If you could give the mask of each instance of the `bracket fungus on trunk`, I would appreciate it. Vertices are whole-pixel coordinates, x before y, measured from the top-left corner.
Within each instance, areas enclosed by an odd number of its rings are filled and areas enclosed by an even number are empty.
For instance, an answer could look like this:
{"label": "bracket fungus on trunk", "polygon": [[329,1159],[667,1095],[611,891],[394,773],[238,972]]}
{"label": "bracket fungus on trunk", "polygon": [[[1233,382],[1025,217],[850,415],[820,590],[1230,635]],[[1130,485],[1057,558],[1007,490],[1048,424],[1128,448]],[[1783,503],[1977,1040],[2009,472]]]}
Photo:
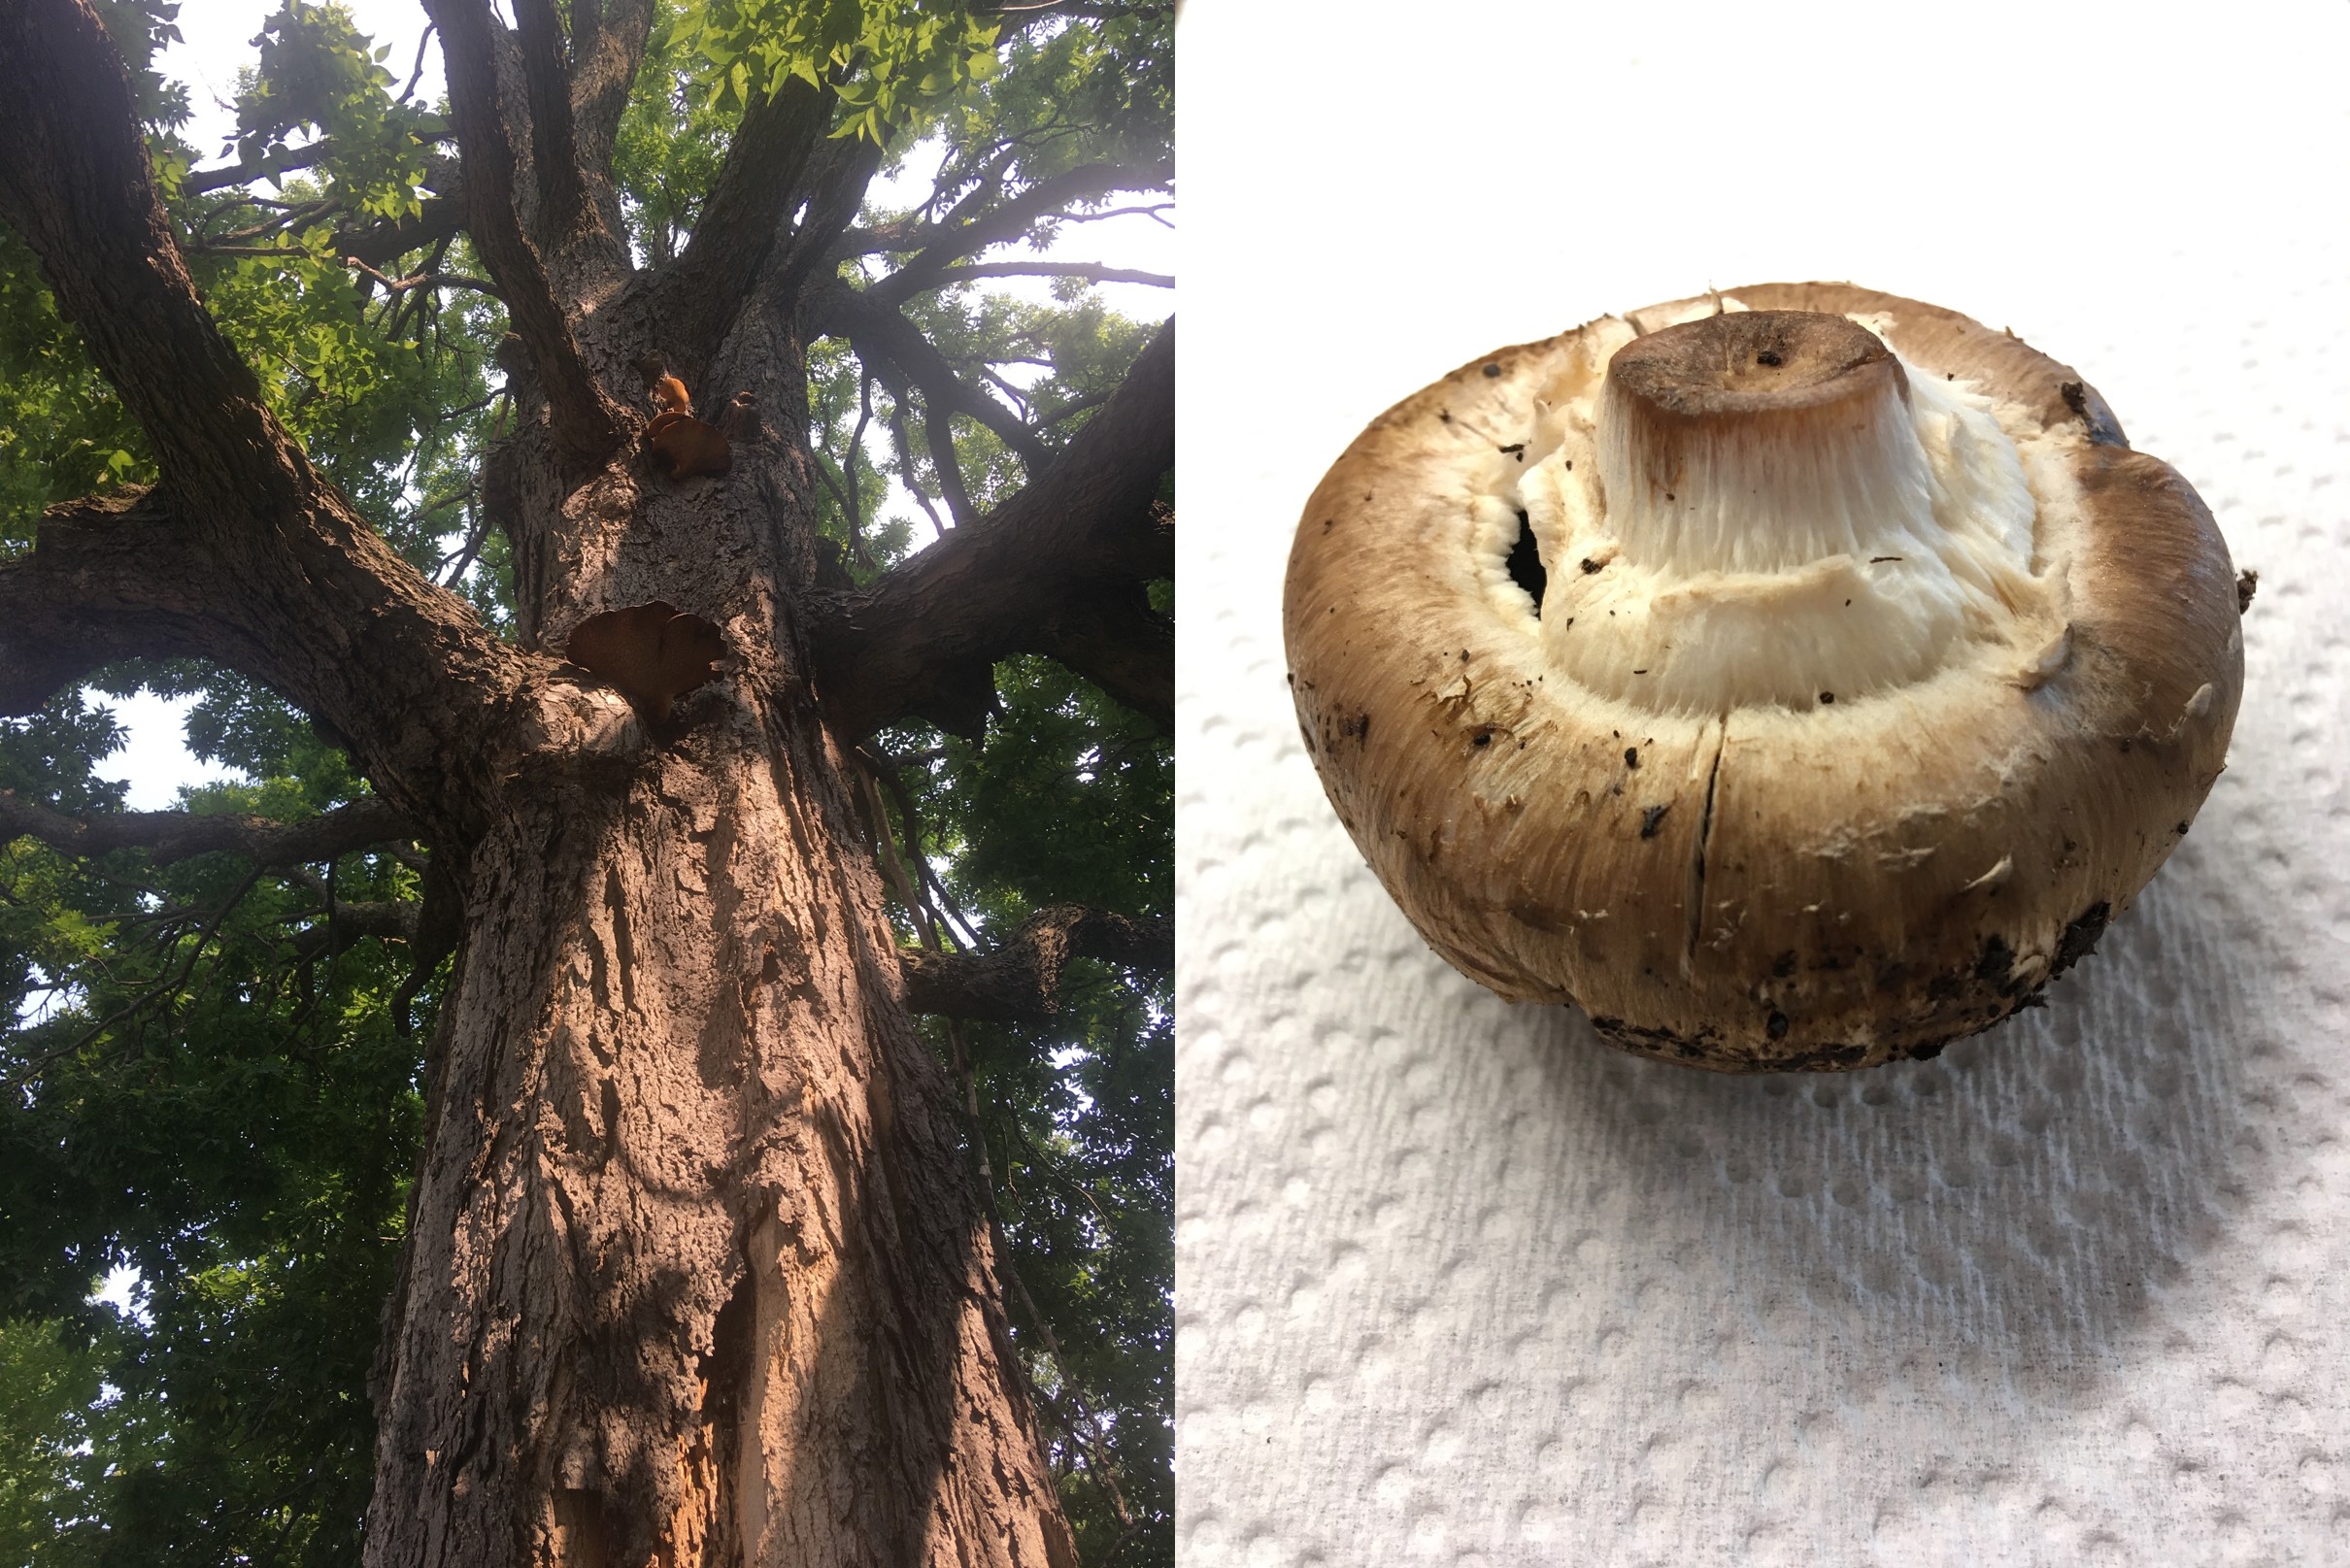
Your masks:
{"label": "bracket fungus on trunk", "polygon": [[1477,360],[1379,417],[1329,471],[1304,512],[1290,561],[1284,618],[1300,728],[1335,809],[1374,870],[1435,951],[1504,997],[1580,1004],[1602,1035],[1635,1051],[1718,1069],[1849,1068],[1930,1054],[2006,1017],[2085,953],[2174,847],[2222,768],[2243,677],[2236,577],[2211,515],[2177,473],[2129,446],[2105,402],[2067,367],[1953,312],[1844,284],[1769,284],[1632,312]]}
{"label": "bracket fungus on trunk", "polygon": [[657,600],[589,616],[569,632],[564,657],[611,683],[655,725],[667,721],[674,699],[709,682],[715,661],[726,653],[722,636],[712,622]]}

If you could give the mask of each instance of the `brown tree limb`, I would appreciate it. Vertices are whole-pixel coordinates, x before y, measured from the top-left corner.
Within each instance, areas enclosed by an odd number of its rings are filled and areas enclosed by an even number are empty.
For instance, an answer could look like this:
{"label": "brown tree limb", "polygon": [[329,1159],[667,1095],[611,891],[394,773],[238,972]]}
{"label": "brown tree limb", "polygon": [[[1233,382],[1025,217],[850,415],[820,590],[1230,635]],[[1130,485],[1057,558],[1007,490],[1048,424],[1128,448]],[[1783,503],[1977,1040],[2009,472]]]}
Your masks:
{"label": "brown tree limb", "polygon": [[452,855],[435,852],[423,866],[422,893],[411,941],[411,970],[394,993],[390,1006],[395,1031],[404,1038],[413,1030],[412,1007],[416,996],[443,961],[458,951],[464,936],[464,899],[455,873],[451,869]]}
{"label": "brown tree limb", "polygon": [[189,592],[208,578],[210,561],[183,518],[155,492],[131,491],[50,510],[39,526],[35,549],[0,564],[0,714],[29,715],[53,693],[106,663],[143,654],[169,656],[201,651],[206,642],[202,598]]}
{"label": "brown tree limb", "polygon": [[950,415],[925,399],[923,414],[924,436],[941,492],[957,528],[969,526],[977,519],[955,448]]}
{"label": "brown tree limb", "polygon": [[132,654],[200,654],[255,677],[344,737],[381,791],[436,828],[463,819],[476,792],[450,784],[489,734],[483,726],[528,677],[525,658],[488,634],[469,608],[411,569],[319,475],[262,402],[257,382],[199,303],[158,199],[120,59],[93,10],[78,0],[22,0],[0,8],[0,54],[44,90],[0,94],[0,211],[29,245],[67,317],[146,432],[163,478],[154,495],[130,493],[50,509],[31,551],[0,566],[0,708],[22,713],[100,662]]}
{"label": "brown tree limb", "polygon": [[387,296],[396,295],[420,287],[443,288],[465,288],[497,297],[498,291],[495,285],[487,280],[427,270],[404,279],[394,279],[356,257],[346,257],[346,265],[360,273],[380,287]]}
{"label": "brown tree limb", "polygon": [[1172,289],[1177,284],[1174,276],[1089,262],[1016,261],[967,264],[935,270],[910,286],[901,284],[902,274],[895,274],[874,285],[868,292],[890,299],[903,299],[918,292],[942,289],[984,279],[1013,277],[1075,278],[1094,283],[1126,283]]}
{"label": "brown tree limb", "polygon": [[452,238],[464,228],[465,201],[460,187],[458,192],[438,194],[425,198],[417,217],[337,232],[333,242],[337,253],[379,267],[389,263],[400,256]]}
{"label": "brown tree limb", "polygon": [[131,656],[201,656],[252,675],[335,730],[371,778],[419,819],[466,809],[465,791],[444,791],[437,781],[465,766],[492,707],[526,679],[523,657],[487,635],[468,607],[411,569],[331,491],[320,487],[305,509],[286,518],[207,513],[161,491],[132,491],[50,509],[41,521],[33,550],[0,564],[0,713],[30,713],[54,691],[104,664]]}
{"label": "brown tree limb", "polygon": [[299,149],[289,149],[251,161],[211,170],[191,171],[184,181],[183,189],[191,193],[205,193],[311,167],[334,157],[337,150],[332,138],[326,136]]}
{"label": "brown tree limb", "polygon": [[578,166],[589,171],[608,170],[621,119],[649,43],[655,7],[652,0],[571,0],[571,115]]}
{"label": "brown tree limb", "polygon": [[65,814],[0,789],[0,837],[30,836],[67,854],[91,857],[125,848],[146,848],[157,862],[168,863],[204,853],[226,851],[244,856],[266,868],[325,860],[386,843],[418,836],[406,817],[380,797],[369,796],[301,821],[286,823],[243,814],[201,815],[179,811],[109,813],[84,817]]}
{"label": "brown tree limb", "polygon": [[805,192],[805,178],[827,128],[832,94],[794,77],[771,97],[755,97],[742,117],[686,249],[655,284],[657,311],[672,367],[698,371],[753,292],[789,217]]}
{"label": "brown tree limb", "polygon": [[1074,601],[1060,617],[1041,633],[1035,650],[1092,682],[1115,700],[1148,717],[1162,734],[1173,734],[1174,635],[1173,618],[1150,608],[1146,589],[1139,584],[1118,590],[1105,590]]}
{"label": "brown tree limb", "polygon": [[916,472],[914,451],[907,426],[907,404],[900,399],[892,407],[888,423],[902,484],[933,526],[934,536],[943,539],[948,530]]}
{"label": "brown tree limb", "polygon": [[547,398],[555,447],[568,462],[583,469],[597,466],[622,443],[624,416],[592,376],[556,298],[543,256],[522,229],[514,183],[516,166],[508,110],[500,91],[496,62],[501,31],[485,0],[422,0],[441,35],[453,122],[463,161],[468,231],[502,294],[512,325],[529,355]]}
{"label": "brown tree limb", "polygon": [[1058,1016],[1061,1000],[1061,975],[1068,958],[1092,958],[1125,968],[1163,973],[1172,968],[1174,951],[1173,923],[1165,917],[1134,917],[1076,905],[1057,905],[1035,913],[1002,947],[984,954],[953,954],[918,949],[900,949],[899,956],[910,1010],[973,1021],[1048,1022]]}
{"label": "brown tree limb", "polygon": [[552,0],[511,0],[524,83],[533,152],[531,163],[537,189],[540,230],[557,249],[589,218],[588,190],[574,132],[571,92],[562,26]]}
{"label": "brown tree limb", "polygon": [[[985,724],[994,661],[1017,651],[1050,653],[1089,676],[1077,660],[1103,640],[1157,637],[1163,619],[1136,615],[1133,597],[1144,584],[1173,575],[1172,517],[1157,500],[1174,452],[1174,333],[1171,319],[1143,352],[1122,385],[1045,472],[979,522],[955,531],[861,590],[826,596],[811,627],[818,682],[827,720],[844,739],[856,741],[898,715],[915,714],[967,736]],[[1121,697],[1169,727],[1172,708],[1171,639],[1167,655],[1137,654],[1125,666],[1163,683],[1163,690]],[[1111,676],[1132,688],[1140,676]]]}
{"label": "brown tree limb", "polygon": [[882,284],[901,291],[887,297],[901,300],[928,285],[925,280],[947,266],[993,246],[1019,241],[1043,219],[1065,216],[1077,204],[1103,199],[1114,192],[1164,189],[1173,175],[1167,167],[1094,163],[1078,166],[1034,183],[982,212],[984,200],[993,189],[985,183],[938,221],[850,232],[843,238],[843,253],[912,250],[916,253]]}
{"label": "brown tree limb", "polygon": [[811,274],[830,255],[839,237],[856,218],[866,189],[882,163],[883,149],[866,138],[828,139],[815,151],[804,183],[809,193],[806,208],[758,286],[771,299],[795,302]]}
{"label": "brown tree limb", "polygon": [[0,213],[34,250],[63,317],[80,329],[94,358],[151,439],[157,460],[176,487],[212,505],[282,513],[305,504],[313,478],[261,402],[257,381],[202,310],[158,198],[120,60],[95,13],[73,0],[24,0],[0,8],[0,53],[19,82],[39,82],[40,89],[0,92]]}
{"label": "brown tree limb", "polygon": [[846,338],[882,382],[902,399],[909,386],[921,392],[927,421],[932,416],[959,412],[990,429],[1024,459],[1033,476],[1050,464],[1051,452],[1028,426],[1001,403],[961,380],[946,358],[914,324],[890,306],[876,302],[870,293],[835,284],[822,289],[810,302],[812,325],[826,334]]}
{"label": "brown tree limb", "polygon": [[296,956],[305,960],[338,955],[360,941],[369,938],[414,942],[419,930],[421,906],[418,900],[344,901],[331,899],[326,908],[308,916],[314,922],[294,934],[291,940]]}

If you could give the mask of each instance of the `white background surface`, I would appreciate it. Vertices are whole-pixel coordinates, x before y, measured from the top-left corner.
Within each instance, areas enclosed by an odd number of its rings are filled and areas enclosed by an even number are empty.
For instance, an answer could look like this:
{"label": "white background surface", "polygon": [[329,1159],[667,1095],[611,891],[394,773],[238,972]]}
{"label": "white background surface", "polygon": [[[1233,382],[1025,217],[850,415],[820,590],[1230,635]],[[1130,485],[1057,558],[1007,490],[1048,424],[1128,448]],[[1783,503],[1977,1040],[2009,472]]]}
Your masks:
{"label": "white background surface", "polygon": [[[1192,0],[1184,17],[1183,634],[1179,684],[1179,1485],[1187,1563],[2350,1563],[2350,7],[1824,7],[1278,6]],[[2247,687],[2228,772],[2168,868],[2042,1010],[1925,1063],[1844,1077],[1725,1080],[1615,1054],[1567,1010],[1506,1006],[1429,955],[1370,877],[1323,799],[1286,699],[1278,611],[1287,539],[1312,483],[1373,414],[1484,350],[1711,285],[1838,278],[1961,309],[2074,365],[2108,397],[2134,444],[2183,470],[2264,586],[2246,621]]]}

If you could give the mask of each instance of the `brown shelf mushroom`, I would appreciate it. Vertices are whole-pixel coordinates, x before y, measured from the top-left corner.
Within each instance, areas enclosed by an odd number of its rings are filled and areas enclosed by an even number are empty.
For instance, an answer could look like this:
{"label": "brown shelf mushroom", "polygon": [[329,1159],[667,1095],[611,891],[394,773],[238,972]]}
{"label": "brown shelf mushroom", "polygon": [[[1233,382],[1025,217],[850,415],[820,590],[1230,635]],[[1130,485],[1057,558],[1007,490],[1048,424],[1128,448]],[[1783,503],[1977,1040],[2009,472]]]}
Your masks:
{"label": "brown shelf mushroom", "polygon": [[1636,1051],[1721,1069],[1846,1068],[1927,1055],[2007,1016],[2087,951],[2166,858],[2221,770],[2242,683],[2236,578],[2209,512],[2167,465],[2131,450],[2105,402],[2067,367],[1955,313],[1847,284],[1770,284],[1633,312],[1477,360],[1377,418],[1326,476],[1300,519],[1284,606],[1292,683],[1304,738],[1342,822],[1431,948],[1509,998],[1580,1004],[1603,1035]]}
{"label": "brown shelf mushroom", "polygon": [[716,626],[699,617],[680,612],[664,602],[656,601],[601,613],[584,619],[569,633],[564,656],[613,684],[655,725],[667,720],[674,699],[709,682],[714,662],[726,652],[722,637]]}

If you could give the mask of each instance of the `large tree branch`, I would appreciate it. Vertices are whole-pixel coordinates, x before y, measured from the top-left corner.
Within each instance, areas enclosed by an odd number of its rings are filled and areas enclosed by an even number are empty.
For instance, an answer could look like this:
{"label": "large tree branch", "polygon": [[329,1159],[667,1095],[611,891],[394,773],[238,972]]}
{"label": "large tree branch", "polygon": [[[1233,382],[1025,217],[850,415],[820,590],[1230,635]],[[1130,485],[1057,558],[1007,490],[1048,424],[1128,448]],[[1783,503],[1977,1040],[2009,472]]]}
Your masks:
{"label": "large tree branch", "polygon": [[202,311],[156,193],[120,60],[95,13],[72,0],[14,0],[0,9],[0,51],[18,86],[0,95],[0,211],[36,254],[62,315],[80,329],[94,358],[151,439],[158,461],[176,488],[213,507],[249,506],[265,513],[296,508],[305,502],[313,478],[263,405],[255,377]]}
{"label": "large tree branch", "polygon": [[897,303],[933,284],[930,280],[949,265],[991,247],[1021,240],[1040,221],[1066,214],[1071,207],[1121,191],[1163,189],[1172,174],[1165,166],[1130,166],[1093,162],[1041,180],[989,207],[994,187],[986,182],[937,222],[895,226],[844,236],[842,250],[852,253],[885,250],[917,252],[903,266],[873,287],[877,297]]}
{"label": "large tree branch", "polygon": [[536,180],[540,229],[560,250],[561,242],[588,219],[588,200],[574,132],[571,96],[562,26],[552,0],[511,0],[526,93],[533,149],[532,169]]}
{"label": "large tree branch", "polygon": [[201,656],[251,674],[323,722],[352,748],[371,778],[415,820],[445,827],[465,811],[465,791],[443,789],[441,780],[468,765],[477,724],[526,677],[523,657],[485,632],[468,607],[414,572],[330,490],[321,489],[307,508],[287,519],[208,516],[158,490],[71,503],[44,515],[33,550],[0,564],[0,713],[30,713],[52,692],[106,663],[135,656]]}
{"label": "large tree branch", "polygon": [[753,290],[792,212],[803,195],[812,158],[825,138],[832,94],[794,77],[772,96],[755,98],[741,119],[686,250],[656,282],[657,314],[672,365],[698,369],[715,350]]}
{"label": "large tree branch", "polygon": [[578,165],[588,171],[608,170],[619,126],[649,43],[655,7],[654,0],[573,0],[571,11],[571,114]]}
{"label": "large tree branch", "polygon": [[864,137],[828,139],[814,152],[804,183],[809,193],[804,211],[779,254],[773,257],[757,287],[770,299],[793,305],[812,273],[832,254],[833,246],[860,210],[865,192],[882,162],[884,149]]}
{"label": "large tree branch", "polygon": [[[255,159],[208,170],[191,171],[184,177],[183,189],[188,193],[203,194],[266,179],[275,182],[285,174],[310,168],[338,156],[342,150],[332,137],[322,137],[299,148],[283,149]],[[429,159],[428,166],[453,161],[435,156]]]}
{"label": "large tree branch", "polygon": [[901,398],[909,386],[921,392],[926,424],[959,412],[992,431],[1025,462],[1034,476],[1052,461],[1049,450],[1013,411],[960,379],[947,359],[915,325],[892,307],[875,302],[869,292],[836,284],[823,288],[811,302],[811,322],[821,332],[846,338],[880,380]]}
{"label": "large tree branch", "polygon": [[210,574],[209,551],[160,495],[152,492],[130,492],[51,510],[42,520],[34,550],[0,563],[0,714],[29,715],[56,691],[107,663],[141,654],[176,655],[199,652],[206,644],[205,604],[191,588]]}
{"label": "large tree branch", "polygon": [[282,150],[254,160],[210,170],[192,171],[185,177],[183,188],[191,193],[205,193],[314,166],[336,155],[337,150],[332,138],[320,138],[301,148]]}
{"label": "large tree branch", "polygon": [[1174,955],[1173,922],[1163,917],[1133,917],[1076,905],[1051,906],[1031,917],[1002,947],[984,954],[948,954],[919,950],[899,950],[908,1006],[912,1011],[976,1021],[1050,1022],[1059,1012],[1062,969],[1070,957],[1092,958],[1125,968],[1163,973],[1172,968]]}
{"label": "large tree branch", "polygon": [[453,237],[465,226],[465,202],[461,194],[439,194],[425,198],[419,213],[413,217],[338,232],[334,240],[337,254],[382,268],[400,256]]}
{"label": "large tree branch", "polygon": [[[1138,359],[1117,393],[1083,428],[1048,470],[974,526],[957,529],[862,590],[828,595],[812,627],[818,682],[827,720],[844,739],[856,741],[898,715],[914,713],[959,734],[975,734],[991,699],[992,662],[1021,651],[1053,654],[1083,675],[1087,648],[1119,638],[1144,643],[1162,634],[1164,618],[1135,615],[1138,586],[1173,573],[1172,516],[1155,503],[1174,453],[1174,327],[1171,319]],[[1165,692],[1114,693],[1169,727],[1172,705],[1171,654],[1160,659],[1144,651],[1101,682],[1135,687],[1134,670],[1164,671]]]}
{"label": "large tree branch", "polygon": [[160,864],[220,851],[239,854],[265,868],[324,860],[381,844],[417,837],[412,823],[386,801],[371,796],[298,822],[286,823],[242,814],[200,815],[184,812],[135,812],[78,817],[58,812],[0,789],[0,842],[26,835],[68,854],[90,857],[125,848],[146,848]]}
{"label": "large tree branch", "polygon": [[379,790],[431,828],[462,822],[475,791],[453,781],[478,755],[486,722],[529,676],[526,659],[487,633],[469,608],[409,568],[319,474],[262,403],[257,383],[199,303],[156,195],[122,65],[94,11],[76,0],[14,0],[0,7],[0,56],[43,89],[0,94],[0,209],[24,238],[95,360],[146,430],[163,477],[156,493],[52,508],[31,552],[0,566],[0,699],[19,713],[99,662],[135,653],[200,654],[254,676],[347,739]]}
{"label": "large tree branch", "polygon": [[[1094,683],[1113,699],[1146,716],[1162,734],[1173,734],[1174,627],[1172,618],[1151,608],[1143,584],[1137,584],[1124,589],[1108,590],[1074,600],[1063,615],[1040,633],[1035,650]],[[1171,513],[1164,525],[1172,531]]]}
{"label": "large tree branch", "polygon": [[312,922],[291,938],[296,955],[304,960],[337,956],[363,939],[390,939],[413,944],[419,933],[422,906],[419,900],[378,900],[350,902],[327,898],[322,909],[310,917]]}
{"label": "large tree branch", "polygon": [[591,374],[556,299],[544,259],[522,228],[515,186],[515,155],[496,63],[500,33],[485,0],[422,0],[442,38],[453,117],[463,161],[469,233],[501,291],[513,328],[523,344],[547,396],[555,446],[569,463],[584,469],[598,465],[622,443],[623,415]]}

